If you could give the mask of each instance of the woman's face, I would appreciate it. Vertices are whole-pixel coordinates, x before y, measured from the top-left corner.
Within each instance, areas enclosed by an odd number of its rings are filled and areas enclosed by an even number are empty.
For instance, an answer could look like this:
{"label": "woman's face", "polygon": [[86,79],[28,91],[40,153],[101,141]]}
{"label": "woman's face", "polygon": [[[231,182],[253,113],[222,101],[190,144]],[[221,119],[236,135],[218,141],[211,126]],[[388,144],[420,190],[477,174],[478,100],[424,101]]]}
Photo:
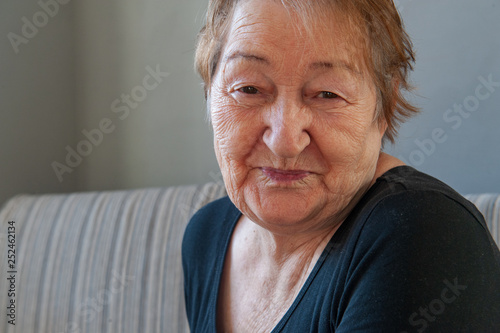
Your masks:
{"label": "woman's face", "polygon": [[248,0],[238,3],[228,31],[228,35],[210,91],[210,105],[216,155],[231,199],[244,215],[269,230],[284,234],[322,230],[342,221],[373,180],[385,127],[375,120],[376,99],[375,86],[360,61],[362,52],[354,39],[345,35],[345,29],[340,29],[342,22],[333,18],[319,26],[312,21],[309,32],[278,1]]}

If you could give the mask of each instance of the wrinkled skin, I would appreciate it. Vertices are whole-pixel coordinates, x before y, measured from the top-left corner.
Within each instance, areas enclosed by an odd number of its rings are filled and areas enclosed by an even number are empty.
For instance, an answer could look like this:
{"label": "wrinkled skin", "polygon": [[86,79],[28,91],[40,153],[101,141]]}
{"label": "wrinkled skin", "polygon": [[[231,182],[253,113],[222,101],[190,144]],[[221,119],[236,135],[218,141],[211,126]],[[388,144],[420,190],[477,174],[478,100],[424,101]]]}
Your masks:
{"label": "wrinkled skin", "polygon": [[362,55],[342,33],[334,33],[342,22],[332,21],[326,27],[313,25],[311,35],[277,2],[253,0],[238,5],[210,92],[210,105],[216,153],[230,197],[244,215],[271,232],[282,235],[317,233],[321,230],[328,229],[341,222],[373,181],[381,147],[381,140],[386,127],[374,119],[376,104],[375,86],[359,61]]}

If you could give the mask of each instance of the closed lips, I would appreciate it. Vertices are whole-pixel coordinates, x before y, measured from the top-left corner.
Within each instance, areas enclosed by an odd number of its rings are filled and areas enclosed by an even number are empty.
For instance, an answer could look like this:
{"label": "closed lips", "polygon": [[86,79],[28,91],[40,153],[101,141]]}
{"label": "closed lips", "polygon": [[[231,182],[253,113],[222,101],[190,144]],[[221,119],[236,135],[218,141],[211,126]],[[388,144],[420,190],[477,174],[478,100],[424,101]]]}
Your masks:
{"label": "closed lips", "polygon": [[270,178],[274,180],[279,180],[283,181],[290,180],[288,181],[295,180],[299,180],[304,178],[311,174],[310,172],[302,170],[283,170],[271,168],[261,168],[263,174]]}

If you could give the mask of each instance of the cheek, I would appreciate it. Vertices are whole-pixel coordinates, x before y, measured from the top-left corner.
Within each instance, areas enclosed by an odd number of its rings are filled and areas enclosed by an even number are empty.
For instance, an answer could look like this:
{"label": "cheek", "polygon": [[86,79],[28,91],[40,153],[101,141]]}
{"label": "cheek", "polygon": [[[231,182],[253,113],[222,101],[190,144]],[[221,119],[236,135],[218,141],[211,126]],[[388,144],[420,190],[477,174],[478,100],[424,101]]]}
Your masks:
{"label": "cheek", "polygon": [[217,97],[211,105],[211,117],[214,139],[214,148],[220,169],[223,177],[227,192],[232,201],[239,207],[244,207],[244,186],[247,181],[249,174],[249,168],[247,165],[246,160],[251,153],[255,144],[257,136],[251,126],[256,123],[248,113],[238,109],[228,101]]}
{"label": "cheek", "polygon": [[259,135],[259,127],[261,123],[258,113],[254,110],[240,106],[229,96],[222,94],[215,95],[211,107],[211,120],[214,133],[214,139],[217,145],[227,153],[236,154],[243,153],[254,145]]}
{"label": "cheek", "polygon": [[352,141],[357,143],[353,160],[356,165],[352,168],[359,174],[364,174],[368,179],[372,177],[376,167],[381,148],[381,136],[379,126],[374,122],[372,122],[362,129],[357,137],[357,141]]}
{"label": "cheek", "polygon": [[370,124],[364,119],[359,119],[346,115],[331,117],[324,117],[327,119],[320,119],[317,123],[317,133],[320,133],[316,137],[318,142],[324,153],[324,157],[334,162],[347,163],[351,163],[358,159],[369,139]]}
{"label": "cheek", "polygon": [[231,113],[230,108],[226,108],[216,105],[212,107],[211,118],[214,136],[214,140],[219,148],[228,146],[231,141],[231,139],[238,131],[239,124],[235,118]]}
{"label": "cheek", "polygon": [[244,177],[246,170],[245,160],[252,150],[258,137],[255,128],[255,120],[247,110],[241,110],[236,107],[227,99],[216,97],[211,105],[211,120],[213,129],[214,141],[214,147],[221,171],[225,174],[225,179],[231,183],[240,183]]}
{"label": "cheek", "polygon": [[352,194],[351,192],[357,189],[368,181],[372,179],[375,169],[380,150],[381,142],[381,135],[378,125],[373,122],[371,116],[367,115],[363,117],[354,117],[354,112],[347,116],[337,117],[328,121],[321,122],[324,125],[319,128],[321,133],[330,133],[325,137],[324,135],[320,145],[323,157],[329,166],[329,171],[326,176],[325,181],[330,191],[344,195]]}

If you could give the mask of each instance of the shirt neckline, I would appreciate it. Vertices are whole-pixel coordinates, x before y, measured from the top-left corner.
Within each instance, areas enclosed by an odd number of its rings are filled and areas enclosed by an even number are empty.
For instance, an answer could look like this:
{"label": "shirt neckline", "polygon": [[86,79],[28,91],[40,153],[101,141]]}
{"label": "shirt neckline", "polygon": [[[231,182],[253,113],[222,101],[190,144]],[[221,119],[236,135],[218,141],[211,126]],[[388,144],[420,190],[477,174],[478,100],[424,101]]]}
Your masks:
{"label": "shirt neckline", "polygon": [[[231,222],[231,227],[229,228],[224,236],[224,241],[220,248],[221,249],[216,269],[216,278],[217,286],[213,291],[211,303],[211,314],[213,326],[213,331],[217,333],[217,315],[218,301],[223,269],[229,247],[236,225],[242,214],[234,205],[230,200],[230,206],[232,218],[230,216]],[[300,303],[326,259],[331,250],[333,242],[339,232],[338,229],[330,239],[314,266],[293,302],[282,317],[271,331],[271,333],[275,333],[280,331],[284,327],[286,323]]]}

